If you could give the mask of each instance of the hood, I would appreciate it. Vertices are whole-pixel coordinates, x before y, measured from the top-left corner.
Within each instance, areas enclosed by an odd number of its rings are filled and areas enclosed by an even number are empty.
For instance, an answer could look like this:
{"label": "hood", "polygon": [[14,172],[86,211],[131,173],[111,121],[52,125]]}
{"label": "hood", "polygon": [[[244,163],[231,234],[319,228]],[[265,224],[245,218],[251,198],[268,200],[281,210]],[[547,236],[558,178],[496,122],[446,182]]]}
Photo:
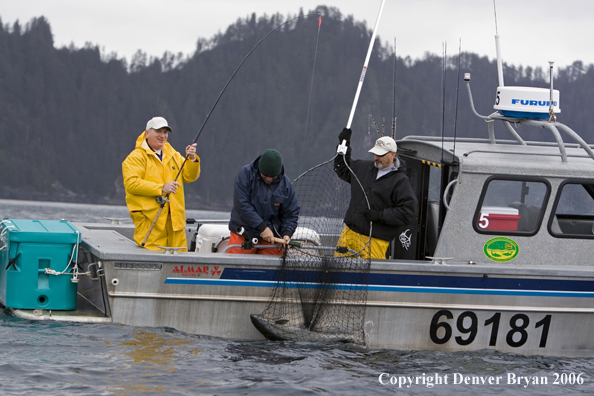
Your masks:
{"label": "hood", "polygon": [[[146,141],[146,131],[143,131],[137,139],[135,144],[135,148],[145,148],[143,149],[150,151],[148,152],[153,152],[153,151]],[[163,147],[163,152],[169,153],[172,151],[172,147],[169,142],[168,143],[167,141]]]}

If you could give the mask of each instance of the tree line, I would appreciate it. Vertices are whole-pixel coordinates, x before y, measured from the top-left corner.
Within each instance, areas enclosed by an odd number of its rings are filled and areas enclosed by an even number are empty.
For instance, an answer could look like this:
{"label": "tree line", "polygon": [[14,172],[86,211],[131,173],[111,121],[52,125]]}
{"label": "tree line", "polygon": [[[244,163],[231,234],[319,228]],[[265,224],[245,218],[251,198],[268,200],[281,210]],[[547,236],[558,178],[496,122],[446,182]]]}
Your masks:
{"label": "tree line", "polygon": [[[186,201],[189,208],[228,210],[232,203],[233,181],[238,170],[270,147],[282,152],[286,173],[292,179],[313,166],[333,157],[339,132],[346,125],[372,32],[365,24],[343,15],[335,8],[319,7],[314,11],[322,16],[322,26],[318,27],[318,16],[302,13],[286,17],[277,15],[241,19],[210,39],[198,38],[195,52],[190,56],[166,53],[160,58],[138,52],[129,62],[90,44],[82,48],[54,46],[50,24],[44,17],[35,18],[24,26],[0,24],[0,156],[0,198],[37,199],[95,203],[125,204],[120,166],[151,116],[164,116],[173,128],[169,141],[180,152],[192,142],[209,114],[209,118],[197,142],[203,170],[198,181],[186,187]],[[352,127],[354,157],[365,157],[377,135],[370,116],[390,134],[393,114],[396,118],[396,139],[409,135],[475,137],[488,135],[485,122],[472,113],[462,76],[471,72],[476,111],[485,115],[492,113],[497,80],[496,61],[469,52],[444,58],[428,52],[422,59],[395,57],[392,48],[376,39]],[[588,97],[594,88],[594,67],[578,61],[556,71],[555,88],[560,90],[562,113],[557,118],[579,133],[588,142],[594,142],[594,134],[588,126]],[[504,65],[505,85],[549,87],[548,72],[539,67]],[[211,114],[210,110],[221,91],[244,57],[265,35],[288,19],[292,19],[262,41],[234,76]],[[526,131],[528,140],[540,131]],[[502,128],[495,131],[501,138],[507,132]]]}

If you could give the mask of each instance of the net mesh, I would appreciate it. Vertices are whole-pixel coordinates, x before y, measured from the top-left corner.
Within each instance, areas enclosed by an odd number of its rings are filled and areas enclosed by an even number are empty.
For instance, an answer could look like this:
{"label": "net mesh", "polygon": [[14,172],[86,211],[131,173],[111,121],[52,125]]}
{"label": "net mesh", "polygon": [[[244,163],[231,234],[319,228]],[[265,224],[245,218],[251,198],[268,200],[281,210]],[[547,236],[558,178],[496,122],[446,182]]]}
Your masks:
{"label": "net mesh", "polygon": [[[258,315],[251,315],[253,324],[270,340],[310,341],[333,341],[365,343],[364,329],[365,309],[370,265],[369,252],[370,247],[369,236],[358,235],[358,241],[351,241],[352,233],[345,233],[343,220],[349,204],[351,193],[351,185],[340,179],[334,170],[334,158],[309,170],[296,179],[293,184],[301,206],[299,225],[291,240],[301,242],[303,247],[286,249],[280,269],[277,273],[277,280],[264,311]],[[361,188],[356,179],[350,182],[355,184],[355,188]],[[344,158],[338,154],[336,160],[344,162]],[[337,253],[337,244],[344,246]]]}

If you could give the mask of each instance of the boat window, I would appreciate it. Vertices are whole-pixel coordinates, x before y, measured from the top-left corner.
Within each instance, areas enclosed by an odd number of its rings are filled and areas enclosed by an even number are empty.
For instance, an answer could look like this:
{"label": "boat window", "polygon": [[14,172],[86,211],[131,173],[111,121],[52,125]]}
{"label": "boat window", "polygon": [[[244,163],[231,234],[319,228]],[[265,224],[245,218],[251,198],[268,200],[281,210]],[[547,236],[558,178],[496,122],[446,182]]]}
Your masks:
{"label": "boat window", "polygon": [[550,193],[550,186],[545,180],[523,179],[504,179],[492,177],[485,184],[475,215],[473,224],[476,231],[480,233],[495,234],[514,234],[533,235],[538,232],[544,214],[544,210]]}
{"label": "boat window", "polygon": [[432,166],[429,168],[430,172],[429,189],[428,196],[428,200],[432,202],[441,202],[441,194],[440,192],[441,186],[442,168]]}
{"label": "boat window", "polygon": [[554,214],[549,221],[549,232],[554,236],[559,237],[582,238],[594,238],[594,182],[572,181],[568,181],[561,185],[552,212]]}

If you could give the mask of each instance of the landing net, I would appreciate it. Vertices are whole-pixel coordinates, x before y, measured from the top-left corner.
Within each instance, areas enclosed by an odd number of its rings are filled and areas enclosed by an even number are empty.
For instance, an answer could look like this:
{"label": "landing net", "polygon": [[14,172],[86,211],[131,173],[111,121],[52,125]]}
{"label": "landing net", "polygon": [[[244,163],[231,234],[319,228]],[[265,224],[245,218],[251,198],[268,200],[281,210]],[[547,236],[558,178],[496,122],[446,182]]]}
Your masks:
{"label": "landing net", "polygon": [[[293,182],[301,207],[298,227],[292,239],[303,243],[303,247],[287,249],[282,259],[282,265],[277,275],[277,281],[264,311],[258,315],[252,315],[252,323],[268,338],[274,340],[309,341],[338,341],[365,344],[364,324],[370,264],[370,236],[344,232],[344,218],[351,198],[351,184],[340,179],[334,170],[335,162],[346,165],[342,154],[305,172]],[[351,171],[351,181],[355,188],[362,188]],[[337,253],[337,245],[341,247]]]}

